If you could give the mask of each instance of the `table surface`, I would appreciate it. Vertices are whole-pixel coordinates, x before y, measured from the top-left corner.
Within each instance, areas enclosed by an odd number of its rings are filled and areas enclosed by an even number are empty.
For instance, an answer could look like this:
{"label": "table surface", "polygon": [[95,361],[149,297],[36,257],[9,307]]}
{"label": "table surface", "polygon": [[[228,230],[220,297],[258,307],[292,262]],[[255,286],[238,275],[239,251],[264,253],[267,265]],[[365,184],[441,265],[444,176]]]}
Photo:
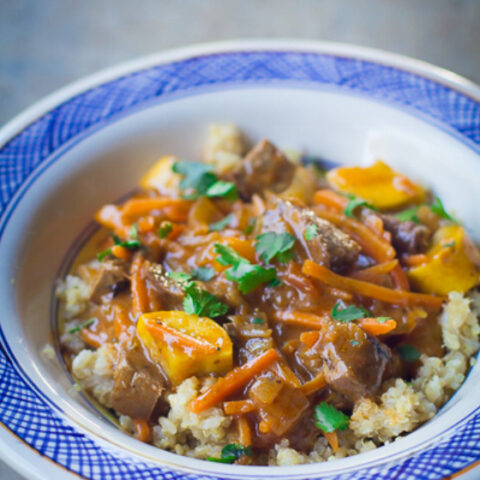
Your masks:
{"label": "table surface", "polygon": [[[480,0],[200,0],[102,0],[0,0],[0,125],[37,100],[70,82],[111,65],[165,49],[195,43],[240,38],[298,38],[345,42],[383,49],[425,60],[456,72],[480,83]],[[19,476],[0,463],[0,480],[21,480]],[[479,473],[470,478],[480,478]]]}

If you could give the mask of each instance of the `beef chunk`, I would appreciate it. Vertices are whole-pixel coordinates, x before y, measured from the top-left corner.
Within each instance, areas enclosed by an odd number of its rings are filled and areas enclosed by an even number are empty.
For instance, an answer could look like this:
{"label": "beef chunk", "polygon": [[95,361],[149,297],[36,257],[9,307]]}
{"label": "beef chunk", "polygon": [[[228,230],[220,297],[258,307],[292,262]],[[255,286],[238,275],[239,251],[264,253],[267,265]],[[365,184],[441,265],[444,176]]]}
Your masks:
{"label": "beef chunk", "polygon": [[246,155],[245,159],[236,166],[232,173],[233,179],[241,196],[246,199],[250,198],[254,193],[261,193],[265,188],[277,193],[286,189],[291,182],[296,168],[274,145],[267,140],[262,140]]}
{"label": "beef chunk", "polygon": [[123,346],[119,354],[114,373],[114,385],[111,394],[111,402],[114,409],[119,413],[135,418],[148,419],[156,406],[164,389],[165,381],[163,374],[159,366],[149,358],[138,338],[134,338],[129,344]]}
{"label": "beef chunk", "polygon": [[182,310],[183,301],[184,297],[183,288],[180,284],[166,274],[166,272],[161,264],[152,263],[148,269],[147,279],[157,294],[164,310]]}
{"label": "beef chunk", "polygon": [[121,260],[103,260],[99,271],[92,277],[92,288],[90,296],[91,302],[100,303],[103,296],[109,293],[115,293],[118,285],[124,285],[127,280],[128,282],[128,275],[127,264]]}
{"label": "beef chunk", "polygon": [[382,214],[384,215],[380,215],[384,225],[384,229],[391,233],[393,246],[401,254],[415,254],[424,252],[427,248],[430,235],[429,229],[425,225],[420,225],[412,221],[402,221],[392,215]]}
{"label": "beef chunk", "polygon": [[330,387],[354,402],[363,397],[374,395],[378,390],[383,380],[386,368],[390,361],[391,355],[389,348],[380,342],[370,337],[357,325],[353,323],[340,323],[330,322],[322,327],[319,345],[320,355],[324,363],[324,370],[325,378]]}
{"label": "beef chunk", "polygon": [[[269,202],[274,206],[265,212],[262,224],[262,232],[272,231],[279,233],[287,231],[297,237],[296,252],[302,261],[307,258],[320,264],[325,265],[336,271],[346,270],[355,262],[361,250],[360,246],[346,234],[337,228],[328,221],[320,218],[311,210],[297,206],[290,202],[270,197]],[[305,230],[311,225],[316,225],[316,235],[310,240],[305,239]]]}

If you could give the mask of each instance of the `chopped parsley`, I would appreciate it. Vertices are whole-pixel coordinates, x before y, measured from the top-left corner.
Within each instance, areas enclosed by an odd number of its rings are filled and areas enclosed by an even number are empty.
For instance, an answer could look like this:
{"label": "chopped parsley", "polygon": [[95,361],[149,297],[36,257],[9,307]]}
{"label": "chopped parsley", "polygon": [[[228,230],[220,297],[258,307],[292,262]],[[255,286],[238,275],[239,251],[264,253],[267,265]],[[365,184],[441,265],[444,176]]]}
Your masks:
{"label": "chopped parsley", "polygon": [[244,455],[252,456],[252,450],[250,446],[245,447],[240,444],[228,444],[222,449],[220,458],[212,457],[207,457],[206,461],[210,461],[220,463],[226,463],[231,464],[233,463]]}
{"label": "chopped parsley", "polygon": [[449,220],[455,223],[457,223],[455,219],[450,215],[447,213],[439,197],[435,197],[434,199],[434,203],[430,206],[431,211],[437,215],[438,217]]}
{"label": "chopped parsley", "polygon": [[366,201],[360,198],[350,194],[345,195],[349,198],[349,201],[344,210],[345,215],[349,217],[354,218],[355,216],[354,212],[358,207],[363,206],[368,208],[372,210],[378,210]]}
{"label": "chopped parsley", "polygon": [[291,250],[295,242],[295,237],[286,232],[278,234],[274,232],[268,232],[257,236],[255,248],[261,259],[268,263],[275,257],[280,263],[286,263],[292,259],[293,255],[293,251]]}
{"label": "chopped parsley", "polygon": [[345,430],[349,424],[349,417],[339,410],[332,406],[322,401],[321,404],[316,406],[314,410],[315,426],[327,434],[338,430]]}
{"label": "chopped parsley", "polygon": [[421,354],[420,353],[416,348],[411,345],[407,344],[404,344],[397,347],[397,350],[403,360],[409,363],[412,363],[416,361],[420,358]]}
{"label": "chopped parsley", "polygon": [[358,346],[359,344],[360,343],[356,340],[352,339],[351,338],[350,343],[353,346]]}
{"label": "chopped parsley", "polygon": [[138,227],[137,223],[134,223],[129,230],[129,237],[133,240],[138,240]]}
{"label": "chopped parsley", "polygon": [[[126,248],[133,250],[137,249],[141,246],[141,242],[138,239],[138,230],[134,230],[136,233],[136,238],[124,241],[121,241],[119,237],[115,235],[111,235],[114,241],[114,245]],[[98,252],[97,257],[98,261],[103,261],[103,259],[112,253],[111,247],[99,253]]]}
{"label": "chopped parsley", "polygon": [[391,317],[383,316],[379,316],[381,317],[376,317],[376,321],[379,323],[384,323],[389,320],[391,319]]}
{"label": "chopped parsley", "polygon": [[257,288],[264,283],[276,285],[276,270],[273,268],[266,268],[259,265],[253,265],[246,259],[240,256],[235,250],[228,246],[215,243],[215,253],[220,254],[216,258],[221,265],[228,266],[232,266],[226,272],[226,278],[231,281],[236,282],[241,293],[246,294]]}
{"label": "chopped parsley", "polygon": [[340,309],[342,304],[339,300],[331,311],[332,318],[341,322],[348,322],[368,317],[370,314],[365,308],[361,307],[357,307],[353,305]]}
{"label": "chopped parsley", "polygon": [[256,223],[256,217],[251,217],[247,226],[243,231],[244,234],[248,235],[252,233]]}
{"label": "chopped parsley", "polygon": [[182,284],[189,283],[193,280],[193,276],[190,274],[184,272],[174,271],[173,272],[169,272],[168,271],[167,276],[171,278],[176,282]]}
{"label": "chopped parsley", "polygon": [[229,214],[221,220],[217,222],[213,223],[209,225],[209,231],[220,231],[224,229],[229,226],[233,216],[232,214]]}
{"label": "chopped parsley", "polygon": [[399,220],[404,221],[412,221],[415,223],[420,223],[420,221],[417,215],[418,211],[420,207],[412,207],[414,208],[407,209],[400,212],[395,215]]}
{"label": "chopped parsley", "polygon": [[160,225],[159,229],[157,233],[160,238],[163,239],[167,237],[172,231],[173,230],[173,226],[172,222],[168,221],[163,221]]}
{"label": "chopped parsley", "polygon": [[179,186],[181,190],[186,190],[188,194],[183,194],[184,198],[195,199],[201,196],[214,197],[223,197],[229,200],[233,200],[237,198],[237,192],[235,186],[232,182],[226,182],[218,179],[216,175],[212,172],[212,166],[200,162],[178,161],[171,166],[173,171],[183,176]]}
{"label": "chopped parsley", "polygon": [[456,243],[455,241],[451,241],[451,242],[443,244],[442,247],[447,248],[454,247]]}
{"label": "chopped parsley", "polygon": [[96,320],[96,318],[90,318],[90,319],[74,327],[69,330],[68,331],[69,334],[73,334],[78,332],[83,329],[88,327],[93,324]]}
{"label": "chopped parsley", "polygon": [[205,290],[201,290],[192,282],[187,284],[184,290],[185,292],[185,296],[183,304],[185,312],[189,314],[194,314],[203,317],[213,318],[224,315],[227,313],[229,307],[220,301],[216,296]]}
{"label": "chopped parsley", "polygon": [[309,241],[314,239],[316,236],[318,232],[318,228],[317,225],[313,224],[311,224],[305,229],[304,236],[305,240]]}
{"label": "chopped parsley", "polygon": [[264,320],[262,318],[256,317],[252,319],[252,323],[257,324],[263,324],[264,322]]}
{"label": "chopped parsley", "polygon": [[215,275],[215,271],[213,268],[207,267],[199,267],[197,268],[192,270],[192,274],[194,279],[197,279],[201,281],[206,282],[212,279]]}

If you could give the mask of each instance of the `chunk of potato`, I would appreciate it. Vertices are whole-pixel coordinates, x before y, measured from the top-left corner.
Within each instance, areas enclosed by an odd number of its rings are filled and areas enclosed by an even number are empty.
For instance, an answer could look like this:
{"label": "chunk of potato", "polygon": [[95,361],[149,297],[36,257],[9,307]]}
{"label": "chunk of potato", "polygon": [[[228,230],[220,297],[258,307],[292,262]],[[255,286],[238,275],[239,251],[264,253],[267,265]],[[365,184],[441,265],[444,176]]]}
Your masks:
{"label": "chunk of potato", "polygon": [[348,193],[360,197],[375,207],[381,210],[386,210],[398,208],[409,203],[419,203],[423,201],[425,197],[425,193],[421,186],[417,185],[405,176],[391,169],[388,165],[381,161],[378,161],[371,166],[367,167],[342,167],[332,170],[327,173],[327,180],[334,188],[341,192]]}
{"label": "chunk of potato", "polygon": [[137,333],[150,353],[153,359],[158,361],[173,385],[177,385],[187,378],[193,375],[204,375],[212,373],[223,374],[232,369],[233,364],[232,349],[232,343],[225,329],[209,318],[189,314],[179,311],[158,311],[141,315],[137,324]]}
{"label": "chunk of potato", "polygon": [[296,169],[290,186],[285,190],[279,194],[280,197],[286,199],[296,199],[306,204],[310,204],[316,189],[316,180],[314,172],[307,168],[299,166]]}
{"label": "chunk of potato", "polygon": [[464,293],[479,283],[479,254],[475,246],[461,226],[457,225],[449,225],[440,228],[434,235],[432,245],[427,252],[427,262],[409,270],[408,276],[413,286],[423,292],[434,294],[445,295],[452,291]]}
{"label": "chunk of potato", "polygon": [[181,176],[172,170],[173,164],[178,160],[173,156],[163,156],[150,168],[140,181],[140,186],[144,189],[156,189],[159,193],[170,196],[178,197],[179,188],[179,184],[181,180]]}

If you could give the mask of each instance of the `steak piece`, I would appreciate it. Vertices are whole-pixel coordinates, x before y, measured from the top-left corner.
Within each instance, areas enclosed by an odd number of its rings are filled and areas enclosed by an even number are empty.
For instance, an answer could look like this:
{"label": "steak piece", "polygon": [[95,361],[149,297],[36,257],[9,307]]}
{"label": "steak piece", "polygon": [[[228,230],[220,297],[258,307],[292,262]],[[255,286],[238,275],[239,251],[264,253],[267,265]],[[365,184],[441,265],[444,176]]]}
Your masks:
{"label": "steak piece", "polygon": [[426,226],[418,224],[412,221],[402,221],[392,215],[382,214],[381,217],[385,230],[391,233],[392,237],[392,243],[399,254],[415,254],[424,252],[427,248],[430,235],[430,231]]}
{"label": "steak piece", "polygon": [[268,189],[276,193],[278,193],[286,189],[291,182],[295,171],[295,165],[288,160],[283,153],[267,140],[265,139],[258,143],[234,169],[231,174],[232,178],[242,198],[248,199],[255,193],[260,193],[264,190]]}
{"label": "steak piece", "polygon": [[324,363],[323,369],[326,380],[330,387],[354,402],[361,398],[374,395],[378,390],[383,380],[386,369],[391,359],[390,349],[382,343],[368,336],[363,329],[354,323],[343,323],[329,322],[322,327],[320,339],[318,343],[320,350],[320,356]]}
{"label": "steak piece", "polygon": [[127,265],[123,260],[115,259],[103,261],[97,274],[93,277],[92,288],[90,295],[90,300],[95,303],[100,303],[103,296],[109,293],[115,293],[117,285],[122,284],[128,281],[128,274]]}
{"label": "steak piece", "polygon": [[157,263],[151,263],[148,269],[147,278],[161,301],[162,306],[161,308],[165,310],[183,310],[183,304],[184,294],[182,285],[180,284],[172,278],[168,276],[162,265]]}
{"label": "steak piece", "polygon": [[[320,218],[311,210],[297,206],[290,202],[275,198],[275,201],[270,195],[269,200],[273,203],[273,207],[265,212],[262,224],[263,233],[270,231],[278,233],[288,232],[294,235],[297,240],[295,250],[302,261],[307,258],[322,265],[326,265],[333,270],[340,271],[348,269],[356,260],[360,252],[361,248],[355,241],[328,221]],[[316,226],[316,232],[312,239],[306,240],[305,233],[310,224]]]}
{"label": "steak piece", "polygon": [[148,357],[139,339],[136,336],[131,342],[123,345],[118,357],[114,373],[114,382],[113,389],[111,393],[111,400],[112,406],[118,413],[127,415],[133,418],[148,419],[151,415],[161,396],[166,382],[163,373],[158,365]]}

